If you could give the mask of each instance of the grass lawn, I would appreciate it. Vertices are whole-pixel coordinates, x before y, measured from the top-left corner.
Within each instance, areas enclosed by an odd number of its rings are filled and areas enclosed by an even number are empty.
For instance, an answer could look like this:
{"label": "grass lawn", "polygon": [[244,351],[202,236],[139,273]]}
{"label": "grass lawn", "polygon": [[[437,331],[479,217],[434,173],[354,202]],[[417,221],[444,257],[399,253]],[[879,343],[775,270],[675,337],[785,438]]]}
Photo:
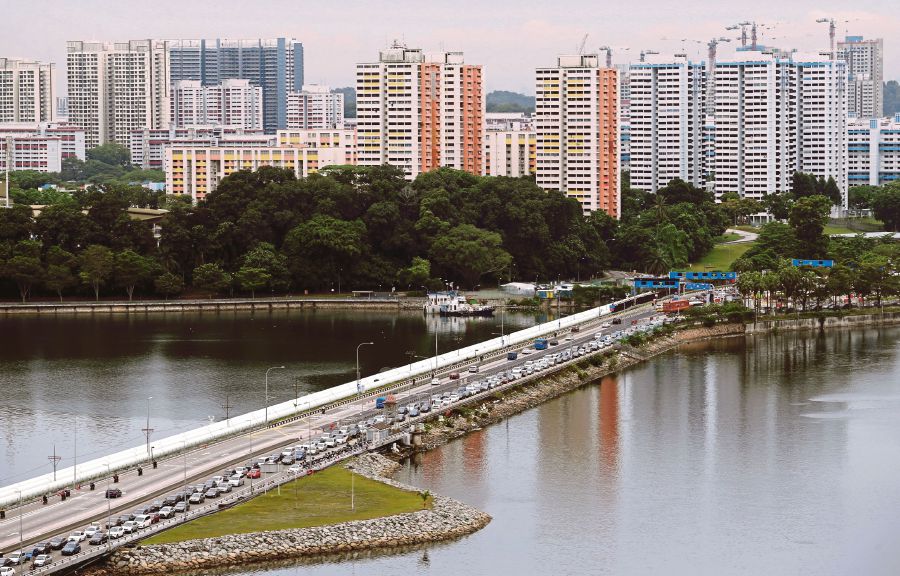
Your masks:
{"label": "grass lawn", "polygon": [[720,270],[730,270],[731,264],[741,256],[755,244],[750,242],[746,243],[723,245],[715,245],[712,250],[698,262],[691,265],[688,270],[697,271]]}
{"label": "grass lawn", "polygon": [[715,239],[715,244],[720,244],[737,240],[738,240],[742,237],[738,234],[732,233],[725,233]]}
{"label": "grass lawn", "polygon": [[422,509],[422,500],[419,494],[398,489],[355,474],[355,511],[350,509],[351,487],[351,472],[341,466],[333,466],[321,472],[281,485],[280,494],[275,490],[232,508],[203,517],[158,534],[142,542],[147,545],[160,544],[232,534],[318,526],[388,516]]}
{"label": "grass lawn", "polygon": [[760,228],[755,226],[749,225],[736,225],[734,226],[729,226],[729,228],[736,229],[748,232],[758,233]]}
{"label": "grass lawn", "polygon": [[827,224],[824,228],[823,232],[826,234],[855,234],[859,231],[855,231],[845,226],[838,225],[832,224]]}

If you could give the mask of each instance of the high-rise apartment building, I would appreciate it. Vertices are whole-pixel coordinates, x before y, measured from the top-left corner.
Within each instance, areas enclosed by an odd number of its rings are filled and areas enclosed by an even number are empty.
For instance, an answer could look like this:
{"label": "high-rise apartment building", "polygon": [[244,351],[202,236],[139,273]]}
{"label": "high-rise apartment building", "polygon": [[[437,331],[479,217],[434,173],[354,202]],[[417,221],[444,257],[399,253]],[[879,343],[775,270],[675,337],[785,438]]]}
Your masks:
{"label": "high-rise apartment building", "polygon": [[601,67],[598,54],[560,56],[555,67],[536,69],[536,183],[546,190],[558,190],[579,201],[585,214],[601,209],[617,219],[620,213],[619,183],[620,179],[619,148],[618,71],[612,68]]}
{"label": "high-rise apartment building", "polygon": [[222,126],[235,127],[251,130],[263,130],[263,101],[262,88],[251,85],[248,80],[228,79],[215,86],[204,86],[197,80],[183,80],[174,82],[172,88],[172,125],[177,128],[204,126]]}
{"label": "high-rise apartment building", "polygon": [[851,119],[848,124],[848,177],[849,185],[854,186],[864,185],[881,186],[900,180],[900,113],[893,117],[876,119]]}
{"label": "high-rise apartment building", "polygon": [[18,59],[0,58],[0,123],[39,122],[49,122],[55,120],[55,98],[54,94],[55,68],[54,64]]}
{"label": "high-rise apartment building", "polygon": [[395,43],[391,48],[381,51],[377,62],[356,64],[358,161],[362,165],[378,165],[386,163],[402,168],[408,179],[414,178],[420,173],[443,167],[449,167],[480,175],[483,167],[482,144],[485,108],[481,66],[465,64],[462,52],[427,54],[420,49],[411,49]]}
{"label": "high-rise apartment building", "polygon": [[630,105],[629,115],[630,165],[630,183],[633,187],[654,193],[675,178],[703,187],[704,182],[704,120],[705,116],[706,70],[704,64],[691,61],[685,57],[654,60],[648,57],[645,61],[632,64],[629,71]]}
{"label": "high-rise apartment building", "polygon": [[287,108],[286,129],[331,129],[343,127],[344,121],[344,94],[331,91],[327,86],[317,85],[304,85],[302,90],[298,92],[289,92],[287,102]]}
{"label": "high-rise apartment building", "polygon": [[86,155],[85,144],[85,132],[72,124],[55,123],[8,123],[0,124],[0,173],[6,169],[7,148],[10,144],[11,159],[10,170],[32,170],[42,172],[59,172],[65,159],[70,157],[85,160]]}
{"label": "high-rise apartment building", "polygon": [[861,36],[847,36],[844,41],[837,43],[837,57],[846,62],[847,66],[848,86],[847,85],[848,114],[858,118],[880,118],[883,114],[883,39],[866,40]]}
{"label": "high-rise apartment building", "polygon": [[630,116],[631,105],[630,67],[625,65],[617,67],[619,71],[619,106],[620,138],[620,170],[630,172],[631,146],[631,114]]}
{"label": "high-rise apartment building", "polygon": [[217,126],[202,126],[204,127],[174,128],[156,130],[146,129],[132,131],[130,141],[131,163],[144,169],[164,170],[165,149],[172,146],[183,147],[195,146],[206,147],[235,147],[239,148],[272,147],[276,142],[275,135],[264,135],[262,130],[245,130],[239,127]]}
{"label": "high-rise apartment building", "polygon": [[521,177],[534,175],[536,162],[536,135],[533,118],[522,113],[485,113],[485,128],[483,140],[483,154],[484,164],[483,175],[490,176]]}
{"label": "high-rise apartment building", "polygon": [[198,80],[205,86],[219,85],[225,79],[244,79],[263,89],[263,101],[264,129],[273,135],[277,129],[286,127],[288,93],[302,90],[304,79],[304,59],[303,44],[295,39],[275,38],[271,39],[213,39],[169,40],[172,75],[172,81],[185,80]]}
{"label": "high-rise apartment building", "polygon": [[88,149],[112,141],[128,146],[131,131],[144,128],[167,128],[170,120],[170,82],[169,55],[166,42],[155,40],[133,40],[114,43],[71,41],[67,43],[67,74],[69,121],[85,130]]}

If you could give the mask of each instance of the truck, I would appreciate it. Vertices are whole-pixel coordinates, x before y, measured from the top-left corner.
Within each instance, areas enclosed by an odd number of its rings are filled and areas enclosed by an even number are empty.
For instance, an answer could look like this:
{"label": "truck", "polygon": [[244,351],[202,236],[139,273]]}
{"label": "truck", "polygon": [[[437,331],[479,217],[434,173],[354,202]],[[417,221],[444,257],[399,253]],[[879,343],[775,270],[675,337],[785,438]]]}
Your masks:
{"label": "truck", "polygon": [[539,338],[534,341],[534,350],[546,350],[548,346],[548,340],[545,338]]}
{"label": "truck", "polygon": [[689,308],[691,304],[688,300],[671,300],[663,303],[662,309],[664,313],[677,313],[685,309]]}
{"label": "truck", "polygon": [[507,355],[507,360],[512,361],[512,360],[516,360],[518,355],[516,352],[508,352]]}
{"label": "truck", "polygon": [[376,400],[375,408],[378,409],[383,409],[386,401],[386,397],[378,397]]}

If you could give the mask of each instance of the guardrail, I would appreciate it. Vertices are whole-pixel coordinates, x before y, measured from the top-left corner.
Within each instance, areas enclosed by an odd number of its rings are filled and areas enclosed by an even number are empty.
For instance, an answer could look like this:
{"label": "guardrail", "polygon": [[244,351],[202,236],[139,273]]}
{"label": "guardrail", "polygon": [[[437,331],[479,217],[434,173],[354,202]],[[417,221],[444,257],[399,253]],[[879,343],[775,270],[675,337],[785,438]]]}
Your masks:
{"label": "guardrail", "polygon": [[[420,376],[438,371],[443,372],[464,366],[480,356],[502,354],[536,338],[566,331],[577,325],[588,325],[612,313],[612,308],[632,300],[628,298],[607,305],[534,326],[506,335],[363,378],[358,390],[356,380],[272,406],[161,439],[154,442],[154,458],[161,459],[212,442],[264,427],[292,422],[316,410],[329,409],[361,400],[360,388],[364,399],[392,387],[408,385]],[[57,471],[57,481],[51,473],[0,488],[0,508],[8,507],[22,500],[28,500],[52,493],[71,485],[70,479],[81,484],[146,463],[148,459],[146,446],[142,445]]]}

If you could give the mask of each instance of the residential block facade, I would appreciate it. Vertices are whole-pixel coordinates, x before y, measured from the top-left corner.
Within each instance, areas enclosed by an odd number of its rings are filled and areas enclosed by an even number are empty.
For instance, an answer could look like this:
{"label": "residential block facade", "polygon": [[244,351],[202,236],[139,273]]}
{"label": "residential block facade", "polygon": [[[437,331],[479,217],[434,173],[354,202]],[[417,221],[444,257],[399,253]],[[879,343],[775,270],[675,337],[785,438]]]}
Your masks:
{"label": "residential block facade", "polygon": [[391,48],[381,52],[377,62],[356,64],[358,161],[362,165],[378,165],[387,163],[400,167],[410,180],[419,174],[445,166],[480,175],[483,169],[482,142],[484,126],[484,98],[481,66],[465,64],[462,52],[426,54],[420,49],[411,49],[395,43]]}
{"label": "residential block facade", "polygon": [[134,40],[114,43],[71,41],[67,43],[67,74],[69,121],[85,130],[87,148],[112,142],[128,146],[131,131],[144,128],[159,129],[168,127],[170,120],[170,85],[169,52],[167,42],[156,40]]}
{"label": "residential block facade", "polygon": [[247,148],[256,147],[270,147],[275,145],[275,136],[265,135],[261,129],[250,131],[234,127],[210,126],[206,127],[174,128],[159,130],[144,129],[132,131],[129,146],[132,164],[145,169],[165,170],[165,149],[172,146],[227,147]]}
{"label": "residential block facade", "polygon": [[847,36],[844,41],[837,43],[837,57],[847,63],[848,89],[848,115],[859,118],[879,118],[884,114],[883,97],[884,88],[883,65],[883,39],[866,40],[861,36]]}
{"label": "residential block facade", "polygon": [[876,119],[852,119],[848,124],[848,178],[850,186],[868,185],[880,186],[900,180],[900,113],[893,117]]}
{"label": "residential block facade", "polygon": [[55,118],[55,64],[20,59],[0,58],[0,124],[11,123],[52,122]]}
{"label": "residential block facade", "polygon": [[204,87],[199,80],[175,81],[172,88],[171,109],[172,126],[176,128],[217,125],[252,130],[263,130],[263,97],[262,88],[251,85],[248,80],[234,79],[227,79],[216,85]]}
{"label": "residential block facade", "polygon": [[618,101],[618,73],[616,69],[601,67],[598,54],[559,56],[556,66],[536,69],[536,183],[544,189],[561,191],[580,202],[585,215],[600,209],[617,218],[620,214],[619,182],[620,178],[619,153],[620,142]]}
{"label": "residential block facade", "polygon": [[288,93],[286,128],[291,129],[331,129],[344,127],[344,94],[331,91],[327,86],[317,85],[305,85],[301,91]]}

